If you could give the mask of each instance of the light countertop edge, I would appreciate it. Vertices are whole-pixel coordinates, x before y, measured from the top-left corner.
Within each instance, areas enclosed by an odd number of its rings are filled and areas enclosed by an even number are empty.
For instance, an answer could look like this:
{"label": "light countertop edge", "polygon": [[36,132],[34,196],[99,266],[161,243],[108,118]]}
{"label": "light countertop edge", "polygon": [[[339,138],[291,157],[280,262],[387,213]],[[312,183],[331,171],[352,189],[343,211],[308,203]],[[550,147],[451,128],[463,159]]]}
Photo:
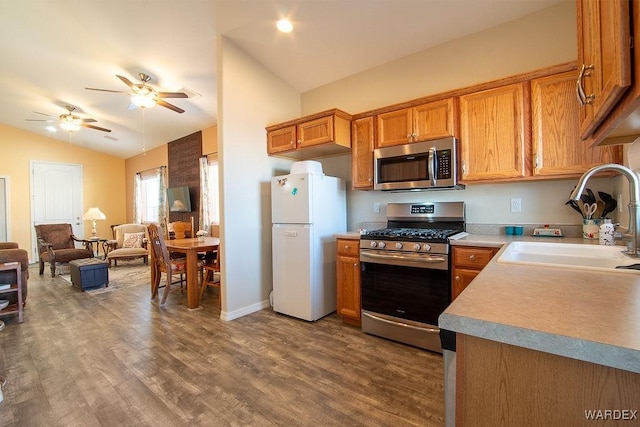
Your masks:
{"label": "light countertop edge", "polygon": [[[505,249],[506,244],[457,299],[452,302],[438,320],[441,328],[473,336],[633,372],[640,373],[640,275],[630,274],[618,274],[498,263],[497,259]],[[513,236],[480,236],[476,235],[451,244],[486,246],[500,240],[513,241]],[[540,239],[547,241],[574,243],[584,239],[561,239],[522,237],[518,236],[521,240]]]}
{"label": "light countertop edge", "polygon": [[438,324],[440,328],[506,344],[580,360],[633,372],[640,373],[640,354],[638,350],[621,347],[528,329],[471,318],[445,312],[440,316]]}

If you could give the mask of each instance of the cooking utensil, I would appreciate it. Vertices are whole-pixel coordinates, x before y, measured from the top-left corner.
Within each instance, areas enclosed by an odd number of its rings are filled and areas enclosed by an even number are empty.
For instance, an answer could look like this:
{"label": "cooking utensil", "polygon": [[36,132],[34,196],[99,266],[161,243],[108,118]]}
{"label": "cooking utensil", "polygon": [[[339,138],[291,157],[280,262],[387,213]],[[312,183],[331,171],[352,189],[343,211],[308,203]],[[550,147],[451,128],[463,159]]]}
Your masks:
{"label": "cooking utensil", "polygon": [[598,219],[603,218],[603,213],[605,208],[605,204],[602,200],[598,200],[597,203],[597,207],[593,215],[594,218]]}
{"label": "cooking utensil", "polygon": [[606,215],[615,210],[617,206],[617,201],[612,196],[607,193],[599,191],[598,194],[601,200],[605,202],[605,207],[602,214],[602,217],[606,217]]}
{"label": "cooking utensil", "polygon": [[583,212],[578,204],[578,202],[574,200],[570,200],[566,202],[565,205],[570,205],[571,207],[582,215],[583,213]]}
{"label": "cooking utensil", "polygon": [[586,202],[586,203],[591,204],[593,204],[597,202],[595,195],[591,189],[587,188],[585,189],[588,195],[588,199]]}
{"label": "cooking utensil", "polygon": [[583,206],[584,215],[583,218],[588,219],[592,219],[593,215],[595,212],[597,208],[597,203],[587,204],[585,203]]}

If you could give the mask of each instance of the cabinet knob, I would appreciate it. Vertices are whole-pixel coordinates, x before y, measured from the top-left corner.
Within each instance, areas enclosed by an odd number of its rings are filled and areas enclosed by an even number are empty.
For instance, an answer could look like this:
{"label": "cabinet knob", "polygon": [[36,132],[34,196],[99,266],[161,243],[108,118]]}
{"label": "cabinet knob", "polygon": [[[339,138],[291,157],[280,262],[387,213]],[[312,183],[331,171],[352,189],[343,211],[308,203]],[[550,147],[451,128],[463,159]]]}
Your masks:
{"label": "cabinet knob", "polygon": [[470,261],[471,260],[475,260],[475,254],[473,254],[469,256]]}
{"label": "cabinet knob", "polygon": [[303,142],[302,138],[301,140],[300,138],[297,142],[299,143],[297,144],[302,144]]}
{"label": "cabinet knob", "polygon": [[290,145],[294,145],[295,143],[294,139],[293,141],[292,139],[290,142]]}
{"label": "cabinet knob", "polygon": [[345,249],[347,250],[351,248],[350,247],[349,245],[345,245],[344,248]]}
{"label": "cabinet knob", "polygon": [[461,279],[459,275],[457,276],[455,276],[455,280],[459,282]]}
{"label": "cabinet knob", "polygon": [[354,267],[358,267],[356,266],[359,264],[355,263],[353,265]]}

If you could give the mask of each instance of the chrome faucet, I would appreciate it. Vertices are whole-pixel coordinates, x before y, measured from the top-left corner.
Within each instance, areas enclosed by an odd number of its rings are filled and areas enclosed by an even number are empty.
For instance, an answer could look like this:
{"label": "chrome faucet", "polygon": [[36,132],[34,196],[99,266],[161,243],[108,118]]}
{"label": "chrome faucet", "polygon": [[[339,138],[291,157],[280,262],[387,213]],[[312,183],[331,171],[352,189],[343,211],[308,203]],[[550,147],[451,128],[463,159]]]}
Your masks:
{"label": "chrome faucet", "polygon": [[629,242],[626,254],[633,257],[638,257],[638,253],[640,249],[639,233],[640,227],[640,217],[638,214],[638,210],[640,199],[640,182],[637,174],[631,169],[621,165],[615,164],[604,164],[593,167],[584,173],[578,182],[570,197],[573,200],[578,201],[585,188],[587,182],[594,174],[604,171],[617,171],[626,177],[629,182],[629,202],[628,206],[629,212],[629,225],[626,232],[622,237]]}

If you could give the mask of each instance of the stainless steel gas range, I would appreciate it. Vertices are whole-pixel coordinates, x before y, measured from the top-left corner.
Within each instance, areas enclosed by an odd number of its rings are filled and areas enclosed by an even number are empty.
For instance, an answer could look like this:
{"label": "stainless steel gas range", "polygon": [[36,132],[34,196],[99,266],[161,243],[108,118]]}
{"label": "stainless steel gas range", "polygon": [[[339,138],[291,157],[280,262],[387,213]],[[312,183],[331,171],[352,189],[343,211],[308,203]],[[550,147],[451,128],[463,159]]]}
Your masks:
{"label": "stainless steel gas range", "polygon": [[442,352],[437,321],[438,317],[451,302],[451,280],[449,252],[449,239],[465,230],[464,202],[424,202],[420,203],[389,203],[387,210],[387,228],[369,231],[361,236],[360,255],[361,266],[362,330],[368,333],[436,352]]}

